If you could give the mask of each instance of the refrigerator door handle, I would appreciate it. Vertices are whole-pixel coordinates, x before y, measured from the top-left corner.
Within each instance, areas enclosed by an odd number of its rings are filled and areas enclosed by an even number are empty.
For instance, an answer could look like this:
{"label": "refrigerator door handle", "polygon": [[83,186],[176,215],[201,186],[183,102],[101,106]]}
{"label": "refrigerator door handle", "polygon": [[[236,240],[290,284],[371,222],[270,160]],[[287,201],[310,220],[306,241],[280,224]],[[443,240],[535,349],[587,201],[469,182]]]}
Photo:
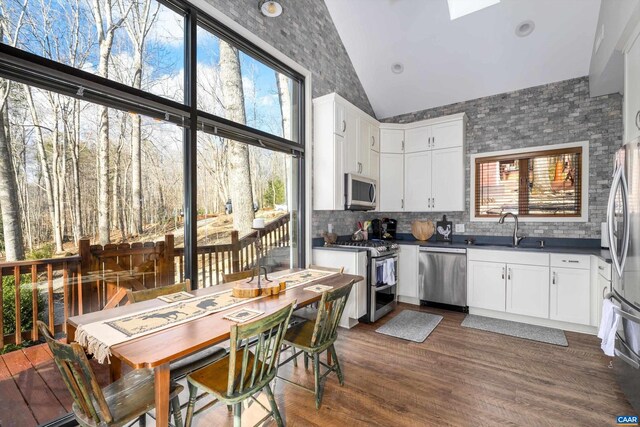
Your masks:
{"label": "refrigerator door handle", "polygon": [[[609,196],[607,211],[607,221],[609,236],[609,240],[611,247],[611,254],[614,267],[621,278],[626,259],[629,241],[629,213],[627,204],[628,202],[627,198],[628,190],[624,173],[624,167],[620,164],[614,173],[612,184]],[[614,225],[616,192],[619,187],[622,195],[624,222],[624,236],[622,246],[622,251],[618,257],[618,241],[615,235]]]}

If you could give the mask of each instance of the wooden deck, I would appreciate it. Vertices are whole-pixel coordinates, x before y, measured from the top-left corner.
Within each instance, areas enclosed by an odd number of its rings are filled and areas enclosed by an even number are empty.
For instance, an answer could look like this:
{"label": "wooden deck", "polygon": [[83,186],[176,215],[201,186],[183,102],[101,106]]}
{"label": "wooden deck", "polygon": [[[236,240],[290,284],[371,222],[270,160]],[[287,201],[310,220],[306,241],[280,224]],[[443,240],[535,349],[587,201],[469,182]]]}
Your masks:
{"label": "wooden deck", "polygon": [[[45,343],[0,356],[0,426],[5,427],[15,426],[23,427],[34,426],[51,420],[61,416],[71,411],[72,398],[63,382],[59,372],[53,361],[51,352]],[[100,383],[104,385],[108,384],[108,369],[104,366],[92,363]]]}
{"label": "wooden deck", "polygon": [[[360,325],[350,330],[342,330],[336,346],[345,376],[345,387],[340,387],[334,375],[327,379],[322,409],[316,411],[312,394],[280,381],[275,386],[276,399],[286,424],[293,426],[331,426],[338,425],[361,426],[436,426],[515,425],[592,426],[615,425],[615,416],[635,414],[620,391],[608,366],[610,359],[601,353],[597,337],[566,332],[570,347],[554,346],[462,327],[463,314],[402,304],[399,309],[374,325]],[[62,382],[46,346],[37,346],[0,357],[0,426],[33,426],[65,413],[70,409],[70,397]],[[376,329],[403,309],[420,310],[444,315],[444,319],[424,343],[414,343],[375,333]],[[225,406],[216,405],[193,420],[195,426],[232,425],[233,421]],[[299,363],[298,369],[289,364],[280,370],[282,375],[312,385],[313,375]],[[249,425],[263,417],[259,405],[252,405],[243,416]],[[101,383],[107,384],[107,373],[103,366],[94,364]],[[181,403],[186,401],[186,393],[181,396]]]}

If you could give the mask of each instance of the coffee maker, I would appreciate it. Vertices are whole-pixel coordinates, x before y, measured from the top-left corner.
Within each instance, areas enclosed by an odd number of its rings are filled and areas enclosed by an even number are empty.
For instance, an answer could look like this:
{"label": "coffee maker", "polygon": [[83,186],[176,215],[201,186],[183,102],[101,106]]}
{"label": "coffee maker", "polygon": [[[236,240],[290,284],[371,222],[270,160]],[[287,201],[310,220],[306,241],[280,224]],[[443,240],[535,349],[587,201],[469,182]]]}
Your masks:
{"label": "coffee maker", "polygon": [[397,231],[397,220],[390,218],[382,218],[382,233],[381,238],[384,240],[395,240]]}

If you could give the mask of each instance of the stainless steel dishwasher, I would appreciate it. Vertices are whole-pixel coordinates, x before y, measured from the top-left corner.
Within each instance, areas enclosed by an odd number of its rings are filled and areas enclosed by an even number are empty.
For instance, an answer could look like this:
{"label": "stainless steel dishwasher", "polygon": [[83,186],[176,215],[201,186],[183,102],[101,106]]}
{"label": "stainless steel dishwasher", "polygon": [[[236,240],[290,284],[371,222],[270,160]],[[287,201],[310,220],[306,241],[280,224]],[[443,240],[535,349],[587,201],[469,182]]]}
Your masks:
{"label": "stainless steel dishwasher", "polygon": [[467,286],[466,279],[467,275],[466,248],[421,247],[419,255],[419,296],[422,303],[435,303],[453,306],[464,311],[468,311],[467,300]]}

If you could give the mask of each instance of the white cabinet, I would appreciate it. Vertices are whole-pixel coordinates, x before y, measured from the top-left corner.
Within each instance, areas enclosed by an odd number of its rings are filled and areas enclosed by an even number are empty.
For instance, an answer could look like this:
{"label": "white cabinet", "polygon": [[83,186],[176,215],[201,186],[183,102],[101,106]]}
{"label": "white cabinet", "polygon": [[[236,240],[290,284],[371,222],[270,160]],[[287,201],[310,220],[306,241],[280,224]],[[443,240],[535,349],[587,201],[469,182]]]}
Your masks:
{"label": "white cabinet", "polygon": [[398,299],[403,302],[419,304],[419,300],[418,287],[420,282],[418,270],[418,263],[419,245],[400,245],[398,265]]}
{"label": "white cabinet", "polygon": [[549,315],[549,270],[548,266],[535,266],[519,264],[507,264],[506,301],[506,311],[511,313],[530,316],[547,318]]}
{"label": "white cabinet", "polygon": [[389,129],[382,128],[380,131],[380,153],[389,153],[404,154],[404,130],[400,129]]}
{"label": "white cabinet", "polygon": [[468,287],[467,291],[469,307],[474,307],[484,309],[499,311],[505,311],[506,292],[505,283],[506,268],[505,264],[493,262],[468,260]]}
{"label": "white cabinet", "polygon": [[465,211],[465,166],[464,161],[465,155],[462,146],[453,148],[432,150],[431,171],[431,193],[430,210],[439,212],[458,211]]}
{"label": "white cabinet", "polygon": [[403,154],[395,153],[386,153],[382,152],[380,155],[380,178],[378,186],[379,190],[378,204],[380,211],[391,212],[396,212],[404,210],[404,198],[403,194],[404,182],[404,158]]}
{"label": "white cabinet", "polygon": [[551,267],[550,315],[550,319],[586,325],[590,325],[590,318],[591,308],[590,303],[591,299],[590,272],[588,269],[577,269],[571,268]]}
{"label": "white cabinet", "polygon": [[[344,267],[344,273],[358,275],[365,277],[367,276],[367,256],[365,251],[349,251],[335,250],[320,248],[315,248],[313,251],[313,264],[328,267]],[[367,302],[367,290],[365,281],[361,281],[355,283],[347,300],[343,314],[339,324],[343,327],[351,328],[358,323],[358,319],[366,314]]]}
{"label": "white cabinet", "polygon": [[425,211],[429,210],[432,184],[432,171],[431,167],[432,161],[432,151],[423,151],[421,152],[407,153],[404,157],[404,211]]}
{"label": "white cabinet", "polygon": [[313,209],[318,210],[344,210],[344,173],[351,173],[377,178],[373,173],[377,175],[379,170],[378,155],[372,153],[372,148],[379,148],[379,126],[378,122],[336,94],[330,94],[313,100],[314,127],[313,150]]}
{"label": "white cabinet", "polygon": [[640,34],[637,30],[625,49],[624,62],[625,62],[624,81],[624,143],[629,142],[640,136]]}
{"label": "white cabinet", "polygon": [[[423,212],[465,211],[465,169],[464,132],[467,117],[463,114],[459,114],[405,125],[381,125],[381,147],[382,153],[404,154],[404,184],[401,196],[397,194],[399,188],[385,185],[382,177],[395,172],[385,172],[386,168],[396,167],[397,163],[388,166],[381,158],[381,197],[381,210],[386,211],[384,200],[404,200],[399,210]],[[395,194],[386,194],[390,190]],[[394,204],[395,211],[399,205]],[[403,130],[397,128],[403,126]]]}

